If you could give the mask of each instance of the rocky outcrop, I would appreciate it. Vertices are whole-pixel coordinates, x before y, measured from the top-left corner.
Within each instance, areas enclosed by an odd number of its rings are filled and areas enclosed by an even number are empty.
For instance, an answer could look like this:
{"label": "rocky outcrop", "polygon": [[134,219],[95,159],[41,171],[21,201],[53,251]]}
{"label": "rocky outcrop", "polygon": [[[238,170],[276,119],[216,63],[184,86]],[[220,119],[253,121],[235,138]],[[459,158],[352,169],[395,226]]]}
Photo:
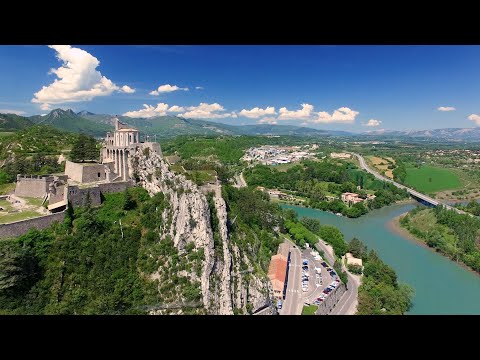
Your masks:
{"label": "rocky outcrop", "polygon": [[194,243],[196,249],[203,249],[204,253],[201,275],[197,275],[194,270],[181,275],[186,275],[193,281],[200,281],[203,301],[204,306],[208,313],[217,314],[228,314],[253,312],[270,304],[268,292],[268,282],[265,277],[255,273],[255,268],[247,257],[236,244],[230,241],[227,224],[228,220],[227,207],[225,202],[221,195],[221,185],[215,186],[213,202],[215,208],[213,213],[218,219],[218,225],[215,242],[211,222],[209,204],[206,197],[193,182],[180,175],[175,174],[169,170],[168,166],[160,156],[154,152],[150,152],[147,157],[140,149],[134,156],[132,164],[135,176],[139,184],[145,188],[151,196],[161,191],[170,202],[170,208],[162,213],[163,227],[160,232],[160,240],[168,236],[172,239],[176,248],[180,251],[189,243]]}
{"label": "rocky outcrop", "polygon": [[[209,279],[213,266],[213,251],[214,245],[210,222],[209,208],[205,196],[199,191],[197,186],[181,175],[176,175],[168,169],[167,165],[159,155],[152,153],[147,157],[140,151],[134,155],[134,171],[141,185],[152,195],[162,191],[169,200],[171,207],[162,214],[164,227],[160,233],[162,239],[169,235],[178,249],[182,250],[188,242],[193,242],[197,249],[203,248],[205,257],[200,278],[203,302],[206,308],[209,304],[211,295],[209,291]],[[197,275],[192,271],[190,275],[193,280],[197,280]]]}
{"label": "rocky outcrop", "polygon": [[231,278],[230,273],[231,273],[232,259],[230,252],[227,224],[227,215],[226,204],[224,200],[221,196],[221,191],[219,186],[215,192],[214,198],[216,211],[219,222],[219,234],[223,244],[223,265],[221,269],[220,286],[220,306],[219,310],[220,314],[233,314],[232,303]]}

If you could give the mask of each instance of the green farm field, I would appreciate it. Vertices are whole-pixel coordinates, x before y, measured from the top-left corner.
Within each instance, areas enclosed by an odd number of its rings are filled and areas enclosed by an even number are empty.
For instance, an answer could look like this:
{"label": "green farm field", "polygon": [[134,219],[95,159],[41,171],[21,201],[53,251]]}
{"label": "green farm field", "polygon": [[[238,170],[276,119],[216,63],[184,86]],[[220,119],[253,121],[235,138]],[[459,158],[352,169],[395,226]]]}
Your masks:
{"label": "green farm field", "polygon": [[421,192],[430,193],[445,190],[450,190],[462,188],[462,183],[460,179],[454,171],[447,169],[428,166],[423,166],[419,168],[407,168],[407,175],[405,181],[406,185],[411,186]]}

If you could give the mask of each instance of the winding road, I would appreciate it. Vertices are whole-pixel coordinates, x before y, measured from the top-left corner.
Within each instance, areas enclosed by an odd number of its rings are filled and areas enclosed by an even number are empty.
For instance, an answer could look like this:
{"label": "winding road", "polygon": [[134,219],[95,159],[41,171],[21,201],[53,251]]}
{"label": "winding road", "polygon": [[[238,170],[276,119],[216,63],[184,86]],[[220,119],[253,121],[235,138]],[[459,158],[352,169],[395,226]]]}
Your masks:
{"label": "winding road", "polygon": [[435,206],[442,205],[449,210],[453,210],[460,214],[468,214],[463,211],[444,203],[439,202],[439,201],[408,187],[401,184],[381,175],[376,171],[370,168],[366,163],[364,158],[359,154],[351,152],[351,154],[357,157],[359,161],[361,168],[375,176],[377,179],[391,183],[399,188],[404,189],[411,195],[415,197],[425,201]]}

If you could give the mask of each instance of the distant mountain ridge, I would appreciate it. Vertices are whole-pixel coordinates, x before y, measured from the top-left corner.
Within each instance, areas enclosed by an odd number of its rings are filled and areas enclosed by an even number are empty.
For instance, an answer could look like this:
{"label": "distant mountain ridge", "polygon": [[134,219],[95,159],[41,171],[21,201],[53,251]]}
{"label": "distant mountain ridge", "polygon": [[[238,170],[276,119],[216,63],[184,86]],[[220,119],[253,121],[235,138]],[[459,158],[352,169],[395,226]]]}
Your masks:
{"label": "distant mountain ridge", "polygon": [[402,136],[414,138],[428,138],[439,139],[462,140],[480,140],[480,126],[475,128],[443,128],[439,129],[417,130],[376,130],[362,133],[362,135],[390,136],[393,137],[402,137]]}
{"label": "distant mountain ridge", "polygon": [[[344,131],[326,130],[290,125],[274,125],[268,124],[246,125],[233,125],[204,120],[190,119],[174,116],[161,116],[149,118],[132,118],[120,115],[116,115],[120,120],[137,128],[142,134],[166,138],[182,135],[267,135],[278,136],[282,135],[303,136],[369,136],[400,138],[404,137],[413,138],[423,138],[474,141],[480,141],[480,128],[450,128],[423,130],[375,130],[358,133]],[[72,110],[55,109],[45,115],[36,115],[29,117],[25,117],[13,114],[0,114],[0,131],[17,131],[38,124],[50,125],[60,130],[78,133],[85,133],[98,137],[103,137],[105,133],[114,129],[113,119],[115,115],[105,114],[97,114],[84,110],[76,113]]]}
{"label": "distant mountain ridge", "polygon": [[97,114],[84,110],[76,113],[71,110],[54,109],[48,114],[43,116],[37,115],[30,117],[31,121],[36,124],[46,124],[51,125],[59,129],[72,132],[84,132],[94,136],[104,136],[105,132],[113,130],[114,127],[113,118],[118,117],[120,121],[131,125],[136,128],[142,133],[148,135],[156,135],[161,138],[173,137],[179,135],[274,135],[313,136],[344,135],[350,135],[350,133],[338,131],[331,131],[288,125],[272,125],[266,124],[237,126],[204,120],[190,119],[174,116],[162,116],[147,118],[132,118],[119,115],[101,114]]}
{"label": "distant mountain ridge", "polygon": [[77,114],[70,109],[66,110],[60,109],[54,109],[48,114],[43,116],[39,115],[31,116],[29,119],[35,124],[39,124],[50,125],[60,130],[71,132],[81,133],[82,132],[94,136],[104,136],[106,132],[113,129],[112,125],[105,124],[90,120]]}

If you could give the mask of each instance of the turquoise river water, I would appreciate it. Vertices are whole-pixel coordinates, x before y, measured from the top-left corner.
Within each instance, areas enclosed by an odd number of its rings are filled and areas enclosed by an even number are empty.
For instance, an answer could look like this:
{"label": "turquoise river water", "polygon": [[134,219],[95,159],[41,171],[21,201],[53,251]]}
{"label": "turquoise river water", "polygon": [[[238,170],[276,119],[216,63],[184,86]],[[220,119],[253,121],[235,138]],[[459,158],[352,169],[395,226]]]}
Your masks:
{"label": "turquoise river water", "polygon": [[369,248],[377,251],[383,261],[395,269],[400,282],[409,283],[415,290],[415,296],[413,300],[413,307],[408,314],[480,314],[480,276],[462,267],[448,259],[390,230],[388,224],[395,217],[413,208],[416,204],[397,204],[373,211],[357,219],[350,219],[319,210],[288,205],[283,205],[283,207],[294,209],[300,217],[305,216],[319,219],[323,225],[328,224],[338,227],[343,233],[347,241],[355,236],[364,242]]}

